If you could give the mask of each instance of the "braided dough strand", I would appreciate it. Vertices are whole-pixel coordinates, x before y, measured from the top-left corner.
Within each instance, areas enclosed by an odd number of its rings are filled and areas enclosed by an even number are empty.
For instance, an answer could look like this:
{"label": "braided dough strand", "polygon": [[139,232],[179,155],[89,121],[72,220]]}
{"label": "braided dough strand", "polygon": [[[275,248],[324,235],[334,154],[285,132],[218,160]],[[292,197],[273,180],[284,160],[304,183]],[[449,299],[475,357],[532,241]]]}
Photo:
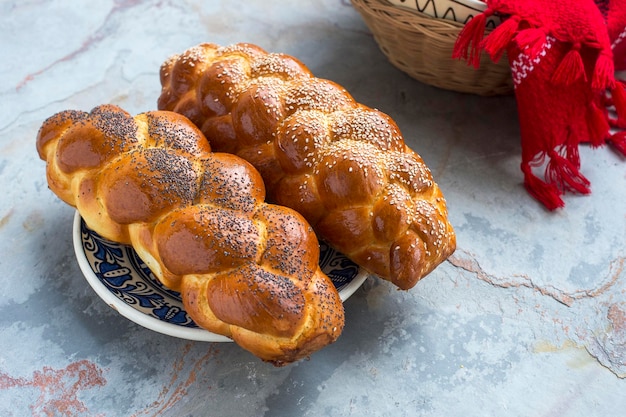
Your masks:
{"label": "braided dough strand", "polygon": [[202,133],[183,115],[165,111],[148,112],[133,117],[119,107],[104,104],[89,112],[65,111],[58,113],[44,122],[37,137],[37,149],[41,158],[47,162],[46,170],[49,187],[66,203],[77,208],[89,227],[105,238],[132,246],[164,285],[181,293],[186,310],[194,321],[209,331],[226,336],[262,359],[280,365],[303,358],[336,340],[344,326],[343,306],[338,293],[330,280],[319,268],[319,244],[310,226],[300,214],[291,209],[265,203],[265,189],[261,177],[251,164],[233,154],[213,153]]}
{"label": "braided dough strand", "polygon": [[252,163],[262,174],[270,200],[297,210],[309,221],[319,236],[362,266],[403,289],[409,289],[455,251],[456,237],[448,219],[445,199],[422,158],[406,145],[398,127],[388,115],[355,102],[346,90],[331,81],[315,78],[305,66],[294,58],[283,54],[269,53],[252,44],[240,44],[224,47],[212,44],[201,44],[167,60],[160,68],[162,90],[157,107],[186,115],[201,129],[215,150],[237,154]]}

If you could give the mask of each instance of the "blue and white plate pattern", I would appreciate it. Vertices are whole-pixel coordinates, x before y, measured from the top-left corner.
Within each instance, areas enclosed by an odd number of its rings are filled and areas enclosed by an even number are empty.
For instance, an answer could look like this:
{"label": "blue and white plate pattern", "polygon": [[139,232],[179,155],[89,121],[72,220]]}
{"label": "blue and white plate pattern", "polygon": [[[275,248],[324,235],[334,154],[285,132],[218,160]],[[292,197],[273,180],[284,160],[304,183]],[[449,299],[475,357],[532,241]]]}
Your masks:
{"label": "blue and white plate pattern", "polygon": [[[230,338],[212,333],[199,327],[188,315],[183,306],[180,294],[163,286],[131,247],[107,240],[88,228],[78,212],[76,212],[73,229],[73,243],[79,265],[89,284],[104,301],[123,316],[142,326],[155,331],[184,339],[215,342],[231,342]],[[320,241],[320,267],[331,279],[344,302],[363,284],[368,274],[347,258],[324,243]]]}

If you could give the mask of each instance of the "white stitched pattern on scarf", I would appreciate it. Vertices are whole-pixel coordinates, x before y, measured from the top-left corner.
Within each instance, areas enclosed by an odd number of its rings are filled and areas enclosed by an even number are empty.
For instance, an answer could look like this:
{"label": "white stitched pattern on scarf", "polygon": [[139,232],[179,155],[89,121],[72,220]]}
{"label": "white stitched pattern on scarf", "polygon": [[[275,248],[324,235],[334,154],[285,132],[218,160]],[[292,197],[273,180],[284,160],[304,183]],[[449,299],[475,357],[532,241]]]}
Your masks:
{"label": "white stitched pattern on scarf", "polygon": [[518,56],[511,64],[512,77],[515,89],[520,85],[525,78],[534,70],[535,66],[540,63],[542,58],[546,56],[548,50],[551,49],[556,40],[557,39],[549,35],[546,37],[546,41],[543,45],[540,52],[533,58],[530,57],[522,51]]}
{"label": "white stitched pattern on scarf", "polygon": [[623,41],[626,37],[626,26],[623,30],[613,42],[611,46],[611,49],[615,49],[617,45]]}

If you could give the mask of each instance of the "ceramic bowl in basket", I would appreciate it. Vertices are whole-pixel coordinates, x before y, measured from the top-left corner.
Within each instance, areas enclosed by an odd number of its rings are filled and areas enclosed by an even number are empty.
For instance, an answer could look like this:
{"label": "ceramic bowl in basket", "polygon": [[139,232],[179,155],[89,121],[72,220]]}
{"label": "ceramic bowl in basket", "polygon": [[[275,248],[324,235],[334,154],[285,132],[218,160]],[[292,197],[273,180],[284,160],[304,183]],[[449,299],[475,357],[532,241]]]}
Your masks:
{"label": "ceramic bowl in basket", "polygon": [[[454,21],[465,24],[474,16],[483,12],[486,8],[485,2],[481,0],[387,0],[392,4],[396,6],[408,8],[435,18]],[[488,27],[495,27],[501,21],[496,17],[488,18]]]}

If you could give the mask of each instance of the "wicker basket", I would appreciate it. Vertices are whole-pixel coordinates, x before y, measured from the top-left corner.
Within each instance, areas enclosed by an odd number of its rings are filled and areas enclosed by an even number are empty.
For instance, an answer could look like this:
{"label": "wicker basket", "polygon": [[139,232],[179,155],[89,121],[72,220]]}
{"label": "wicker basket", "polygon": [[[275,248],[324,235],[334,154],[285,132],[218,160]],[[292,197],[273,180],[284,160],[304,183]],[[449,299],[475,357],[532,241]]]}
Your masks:
{"label": "wicker basket", "polygon": [[366,24],[372,32],[377,43],[392,64],[412,77],[427,84],[449,90],[486,96],[510,94],[514,90],[508,63],[505,55],[498,63],[493,63],[486,54],[482,54],[480,66],[477,70],[465,62],[452,59],[453,46],[463,25],[453,21],[437,19],[418,12],[393,5],[385,0],[351,0],[355,8],[362,16]]}

